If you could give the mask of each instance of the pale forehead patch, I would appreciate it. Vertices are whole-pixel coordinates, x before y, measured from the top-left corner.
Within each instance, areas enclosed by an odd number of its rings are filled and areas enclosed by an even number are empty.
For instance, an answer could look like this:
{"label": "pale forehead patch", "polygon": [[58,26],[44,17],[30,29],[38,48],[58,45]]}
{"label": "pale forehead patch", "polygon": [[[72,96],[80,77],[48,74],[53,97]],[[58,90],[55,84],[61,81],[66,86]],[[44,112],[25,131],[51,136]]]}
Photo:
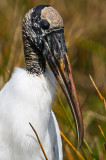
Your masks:
{"label": "pale forehead patch", "polygon": [[49,7],[45,7],[41,12],[41,18],[47,20],[50,24],[50,25],[54,27],[58,27],[63,26],[63,21],[61,17],[57,11],[52,7],[51,6]]}

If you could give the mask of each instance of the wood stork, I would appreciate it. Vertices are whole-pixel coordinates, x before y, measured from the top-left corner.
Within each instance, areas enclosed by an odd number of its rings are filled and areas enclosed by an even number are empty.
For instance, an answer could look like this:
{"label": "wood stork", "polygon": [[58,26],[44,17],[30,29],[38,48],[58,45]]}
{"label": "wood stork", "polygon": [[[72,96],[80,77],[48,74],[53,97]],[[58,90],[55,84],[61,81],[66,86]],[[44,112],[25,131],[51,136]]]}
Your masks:
{"label": "wood stork", "polygon": [[[29,121],[33,125],[38,134],[44,149],[49,160],[61,160],[63,159],[61,138],[57,121],[54,114],[51,109],[51,105],[55,92],[55,88],[56,78],[60,85],[67,99],[71,109],[75,123],[77,135],[78,142],[78,146],[81,146],[83,139],[83,125],[81,113],[79,104],[74,83],[70,63],[68,58],[66,46],[65,47],[64,32],[63,21],[61,17],[57,11],[52,7],[48,5],[41,5],[37,7],[30,10],[25,16],[22,26],[22,33],[24,49],[25,60],[26,64],[26,69],[16,68],[11,78],[3,88],[0,92],[0,160],[40,160],[45,159],[34,133],[29,125]],[[52,73],[46,66],[46,61],[52,71]]]}

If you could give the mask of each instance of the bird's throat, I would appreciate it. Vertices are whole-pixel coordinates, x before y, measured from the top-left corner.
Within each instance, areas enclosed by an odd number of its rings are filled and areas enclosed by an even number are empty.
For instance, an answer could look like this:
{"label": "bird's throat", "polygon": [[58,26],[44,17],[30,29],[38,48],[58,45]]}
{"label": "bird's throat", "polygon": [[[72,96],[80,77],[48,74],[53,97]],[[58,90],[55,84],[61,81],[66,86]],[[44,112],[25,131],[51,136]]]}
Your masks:
{"label": "bird's throat", "polygon": [[35,46],[33,45],[26,39],[24,42],[24,53],[25,57],[26,69],[30,74],[40,75],[41,74],[44,72],[45,72],[46,64],[45,59],[43,55],[43,53],[39,52],[41,51],[36,50]]}

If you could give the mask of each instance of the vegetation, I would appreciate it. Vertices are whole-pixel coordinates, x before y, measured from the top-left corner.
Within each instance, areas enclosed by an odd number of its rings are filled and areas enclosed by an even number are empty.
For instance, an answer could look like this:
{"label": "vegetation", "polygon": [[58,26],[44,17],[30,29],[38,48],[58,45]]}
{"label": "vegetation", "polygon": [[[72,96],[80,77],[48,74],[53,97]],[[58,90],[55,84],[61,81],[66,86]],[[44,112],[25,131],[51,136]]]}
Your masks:
{"label": "vegetation", "polygon": [[[0,90],[4,85],[8,81],[15,66],[25,67],[23,50],[21,30],[22,22],[24,15],[29,9],[34,7],[40,4],[50,4],[57,9],[63,18],[64,22],[66,44],[72,67],[73,71],[74,78],[77,90],[82,111],[84,124],[84,134],[85,138],[84,143],[81,149],[78,149],[77,146],[76,136],[73,131],[74,125],[72,117],[66,100],[62,93],[61,89],[58,90],[58,98],[55,98],[53,105],[53,109],[55,113],[59,123],[61,130],[68,139],[79,152],[80,152],[84,159],[91,160],[97,159],[98,160],[106,160],[106,112],[103,101],[101,100],[96,91],[90,80],[89,75],[90,74],[95,82],[99,90],[104,97],[106,97],[106,8],[106,0],[67,0],[15,0],[17,1],[9,0],[4,0],[0,2]],[[76,152],[70,147],[64,139],[63,140],[64,160],[76,160],[81,158],[77,156]],[[68,120],[63,108],[64,106],[65,108],[70,120]],[[70,123],[72,123],[72,127],[70,127]]]}

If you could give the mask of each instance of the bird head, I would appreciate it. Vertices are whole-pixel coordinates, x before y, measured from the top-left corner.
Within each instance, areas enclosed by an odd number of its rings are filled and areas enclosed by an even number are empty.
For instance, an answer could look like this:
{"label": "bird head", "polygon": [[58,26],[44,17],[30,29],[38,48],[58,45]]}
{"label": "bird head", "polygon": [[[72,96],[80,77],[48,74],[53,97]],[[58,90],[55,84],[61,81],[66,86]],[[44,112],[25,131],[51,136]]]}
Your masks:
{"label": "bird head", "polygon": [[[33,52],[32,56],[33,58],[35,53],[39,57],[43,57],[42,59],[47,62],[49,66],[54,74],[62,89],[62,90],[66,97],[73,115],[74,120],[77,134],[78,146],[80,147],[82,143],[83,139],[83,122],[79,103],[75,86],[73,78],[72,71],[68,56],[64,38],[64,30],[63,21],[61,17],[57,11],[52,7],[48,5],[41,5],[37,7],[32,9],[26,14],[24,19],[23,21],[23,25],[22,29],[24,45],[25,54],[25,58],[27,59],[30,53],[27,49],[28,47],[33,48]],[[35,66],[32,67],[36,67],[36,64]]]}

